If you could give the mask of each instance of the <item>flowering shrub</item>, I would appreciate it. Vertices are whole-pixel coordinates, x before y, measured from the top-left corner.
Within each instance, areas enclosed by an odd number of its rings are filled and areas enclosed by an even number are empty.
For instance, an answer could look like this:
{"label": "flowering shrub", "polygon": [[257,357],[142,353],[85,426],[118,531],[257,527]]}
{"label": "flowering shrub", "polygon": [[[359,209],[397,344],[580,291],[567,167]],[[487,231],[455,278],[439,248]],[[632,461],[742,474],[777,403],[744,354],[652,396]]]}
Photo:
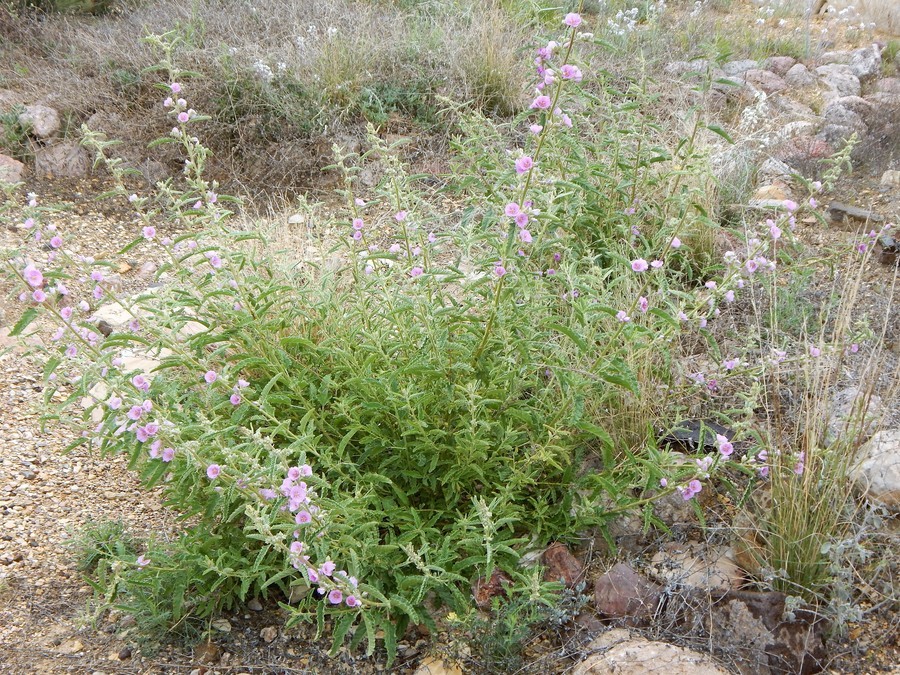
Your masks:
{"label": "flowering shrub", "polygon": [[[168,503],[190,523],[175,546],[155,545],[135,560],[111,566],[106,597],[128,607],[146,628],[182,625],[276,588],[291,601],[292,622],[316,618],[321,632],[328,623],[337,650],[351,630],[353,646],[382,634],[389,654],[408,623],[430,623],[434,606],[465,607],[468,583],[500,567],[538,600],[546,589],[518,566],[520,554],[676,491],[690,501],[735,449],[727,437],[717,437],[717,452],[675,468],[654,444],[655,427],[671,427],[671,398],[715,390],[700,372],[683,379],[671,357],[677,339],[701,335],[743,288],[775,270],[775,243],[790,226],[794,204],[741,254],[731,252],[719,272],[708,268],[699,254],[714,224],[700,198],[708,181],[691,136],[672,149],[656,142],[651,125],[620,92],[582,93],[591,75],[579,60],[579,14],[565,15],[563,36],[537,50],[534,102],[519,121],[531,132],[510,152],[495,125],[474,114],[460,119],[458,188],[469,201],[458,214],[439,212],[423,195],[395,152],[370,130],[369,153],[358,159],[335,150],[345,208],[331,222],[339,234],[340,266],[287,267],[267,251],[260,233],[233,229],[226,197],[203,175],[208,152],[195,134],[205,118],[190,106],[190,88],[160,37],[169,76],[161,107],[171,119],[172,132],[158,142],[177,146],[184,155],[184,174],[146,197],[128,193],[122,168],[105,155],[109,142],[85,129],[85,140],[118,181],[114,195],[129,199],[143,219],[138,235],[121,253],[138,249],[162,258],[161,287],[132,298],[117,296],[109,277],[115,262],[73,256],[35,197],[25,209],[26,245],[7,262],[29,307],[13,332],[19,334],[41,313],[58,326],[47,346],[47,402],[63,395],[60,415],[79,429],[76,444],[92,444],[107,453],[127,453],[148,486],[162,485]],[[369,198],[355,192],[360,162],[381,161],[385,178]],[[91,320],[94,308],[115,302],[129,318],[107,336]],[[739,458],[749,475],[765,469],[757,456]],[[726,359],[723,374],[739,364]]]}

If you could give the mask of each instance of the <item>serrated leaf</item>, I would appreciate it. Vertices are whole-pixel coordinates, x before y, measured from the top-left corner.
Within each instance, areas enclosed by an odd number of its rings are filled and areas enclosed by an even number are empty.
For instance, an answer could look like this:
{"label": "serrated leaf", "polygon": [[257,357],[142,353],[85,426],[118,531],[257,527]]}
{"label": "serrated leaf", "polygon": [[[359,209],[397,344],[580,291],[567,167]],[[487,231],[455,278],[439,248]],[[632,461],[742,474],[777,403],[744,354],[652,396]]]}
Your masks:
{"label": "serrated leaf", "polygon": [[24,329],[30,325],[39,314],[38,308],[34,307],[29,307],[23,314],[13,327],[9,334],[12,337],[20,335]]}
{"label": "serrated leaf", "polygon": [[734,142],[730,135],[721,127],[717,125],[709,125],[705,125],[707,129],[720,136],[730,144],[734,145]]}

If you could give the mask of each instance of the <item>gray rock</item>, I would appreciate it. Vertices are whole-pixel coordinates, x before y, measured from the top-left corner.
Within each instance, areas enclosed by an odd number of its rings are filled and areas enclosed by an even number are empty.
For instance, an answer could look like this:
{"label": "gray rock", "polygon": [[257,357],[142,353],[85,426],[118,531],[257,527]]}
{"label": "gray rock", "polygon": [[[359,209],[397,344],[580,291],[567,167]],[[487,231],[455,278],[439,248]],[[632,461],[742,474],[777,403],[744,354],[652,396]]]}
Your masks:
{"label": "gray rock", "polygon": [[832,51],[824,52],[817,60],[818,63],[822,65],[831,64],[839,64],[848,65],[852,57],[852,52],[848,50],[839,50],[837,51]]}
{"label": "gray rock", "polygon": [[888,78],[883,78],[875,83],[875,93],[885,93],[900,96],[900,78],[894,77],[890,77]]}
{"label": "gray rock", "polygon": [[816,73],[820,79],[831,91],[835,95],[839,97],[848,96],[859,96],[861,89],[860,81],[850,66],[838,64],[830,64],[816,68]]}
{"label": "gray rock", "polygon": [[[836,392],[831,399],[826,430],[825,444],[829,446],[848,434],[844,440],[852,443],[854,436],[867,436],[873,431],[884,416],[884,410],[882,399],[876,395],[872,395],[867,399],[865,390],[851,386]],[[871,220],[871,213],[860,209],[855,218],[859,220]],[[850,214],[854,211],[853,207],[837,204],[845,209],[851,209]],[[835,202],[828,206],[830,210],[835,207]],[[863,423],[863,411],[866,415]]]}
{"label": "gray rock", "polygon": [[791,68],[797,63],[796,59],[788,56],[774,56],[766,59],[763,63],[763,68],[772,72],[781,77],[784,77],[789,70]]}
{"label": "gray rock", "polygon": [[815,75],[810,72],[805,65],[801,63],[797,63],[788,70],[784,77],[785,82],[792,88],[801,88],[814,85],[817,81]]}
{"label": "gray rock", "polygon": [[649,673],[665,673],[669,675],[725,675],[729,672],[718,665],[711,656],[682,647],[662,642],[648,640],[640,636],[631,636],[628,630],[619,628],[603,633],[584,648],[588,656],[573,668],[572,675],[605,675],[613,673],[617,675],[645,675]]}
{"label": "gray rock", "polygon": [[745,82],[766,93],[770,94],[785,90],[788,86],[784,79],[774,73],[767,70],[756,69],[752,69],[744,72],[744,78]]}
{"label": "gray rock", "polygon": [[882,175],[880,181],[880,185],[895,187],[900,187],[900,170],[887,170]]}
{"label": "gray rock", "polygon": [[842,125],[830,124],[826,124],[822,129],[819,135],[823,141],[836,148],[840,148],[848,141],[852,138],[855,132],[859,136],[858,131],[854,127]]}
{"label": "gray rock", "polygon": [[648,572],[655,580],[667,586],[674,586],[705,589],[738,589],[744,583],[742,571],[733,559],[734,553],[730,548],[721,546],[712,546],[693,541],[682,544],[677,542],[669,542],[653,556]]}
{"label": "gray rock", "polygon": [[75,141],[64,141],[57,144],[39,148],[35,151],[35,173],[40,176],[51,176],[57,178],[82,178],[90,174],[91,168],[91,162],[86,150]]}
{"label": "gray rock", "polygon": [[27,129],[31,134],[40,139],[46,139],[51,137],[58,133],[61,128],[61,122],[58,112],[54,109],[47,106],[39,105],[28,105],[18,118],[20,124]]}
{"label": "gray rock", "polygon": [[880,74],[882,65],[881,51],[878,46],[874,44],[865,48],[854,50],[848,63],[856,76],[861,80],[865,81],[873,78]]}
{"label": "gray rock", "polygon": [[757,172],[757,181],[761,184],[770,184],[777,180],[783,181],[791,179],[793,172],[791,168],[785,163],[777,159],[770,157],[765,160],[760,166]]}
{"label": "gray rock", "polygon": [[0,183],[17,183],[21,181],[25,172],[26,167],[23,163],[11,157],[0,154]]}
{"label": "gray rock", "polygon": [[747,72],[747,71],[760,68],[759,62],[754,60],[747,59],[745,60],[739,60],[726,63],[721,67],[726,76],[733,77],[739,76]]}
{"label": "gray rock", "polygon": [[[858,221],[864,223],[879,223],[884,221],[884,217],[872,211],[835,201],[830,203],[828,207],[828,215],[833,223],[840,224],[850,221]],[[847,419],[846,414],[841,418],[844,406],[849,413],[849,407],[856,395],[856,389],[851,387],[836,394],[832,402],[831,417],[837,419],[841,419],[841,426],[843,426],[843,420]]]}
{"label": "gray rock", "polygon": [[900,429],[877,432],[860,450],[860,460],[853,472],[854,483],[869,497],[895,510],[900,509]]}
{"label": "gray rock", "polygon": [[835,121],[834,115],[843,115],[843,112],[837,112],[838,109],[852,113],[856,115],[868,126],[873,120],[873,116],[875,107],[873,103],[863,98],[856,96],[849,96],[834,99],[828,104],[823,112],[823,115],[827,121],[834,123],[842,123]]}

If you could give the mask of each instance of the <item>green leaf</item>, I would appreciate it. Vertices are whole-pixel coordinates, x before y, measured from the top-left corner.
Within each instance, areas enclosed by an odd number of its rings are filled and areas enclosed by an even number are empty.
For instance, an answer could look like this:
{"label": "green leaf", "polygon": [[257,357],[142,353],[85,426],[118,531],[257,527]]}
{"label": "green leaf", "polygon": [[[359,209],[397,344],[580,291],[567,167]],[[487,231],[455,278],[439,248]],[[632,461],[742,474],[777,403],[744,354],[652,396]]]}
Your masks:
{"label": "green leaf", "polygon": [[588,351],[588,345],[584,338],[579,335],[569,328],[557,323],[553,323],[548,326],[549,329],[562,333],[571,339],[579,348],[582,353]]}
{"label": "green leaf", "polygon": [[20,335],[24,329],[30,325],[38,315],[39,311],[37,307],[29,307],[23,314],[13,327],[9,334],[12,337]]}
{"label": "green leaf", "polygon": [[717,125],[709,125],[705,125],[707,129],[720,136],[730,144],[734,144],[734,142],[730,135],[721,127]]}

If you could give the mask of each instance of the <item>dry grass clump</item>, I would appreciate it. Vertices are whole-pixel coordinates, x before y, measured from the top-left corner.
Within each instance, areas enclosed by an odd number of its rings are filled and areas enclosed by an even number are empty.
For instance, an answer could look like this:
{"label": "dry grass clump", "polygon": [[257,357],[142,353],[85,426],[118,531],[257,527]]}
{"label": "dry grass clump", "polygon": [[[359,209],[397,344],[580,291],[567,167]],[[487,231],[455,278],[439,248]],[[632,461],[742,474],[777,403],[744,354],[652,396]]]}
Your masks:
{"label": "dry grass clump", "polygon": [[[519,12],[507,11],[501,6],[463,0],[446,7],[427,5],[411,10],[403,3],[367,3],[344,0],[265,0],[224,4],[211,0],[189,3],[161,0],[100,17],[73,15],[32,15],[28,30],[8,31],[8,41],[0,43],[0,87],[11,87],[33,101],[41,100],[64,111],[74,129],[100,111],[107,122],[103,132],[143,144],[164,132],[168,123],[160,106],[161,96],[153,87],[167,74],[147,71],[160,58],[141,38],[174,30],[182,39],[174,57],[177,67],[196,72],[196,76],[183,75],[190,106],[213,118],[202,130],[220,162],[220,175],[237,171],[236,179],[243,184],[303,183],[330,158],[330,139],[357,134],[361,121],[387,127],[400,119],[428,133],[439,133],[437,95],[468,102],[490,114],[506,116],[519,112],[525,103],[525,84],[518,56],[528,37]],[[110,113],[120,117],[109,125]]]}

